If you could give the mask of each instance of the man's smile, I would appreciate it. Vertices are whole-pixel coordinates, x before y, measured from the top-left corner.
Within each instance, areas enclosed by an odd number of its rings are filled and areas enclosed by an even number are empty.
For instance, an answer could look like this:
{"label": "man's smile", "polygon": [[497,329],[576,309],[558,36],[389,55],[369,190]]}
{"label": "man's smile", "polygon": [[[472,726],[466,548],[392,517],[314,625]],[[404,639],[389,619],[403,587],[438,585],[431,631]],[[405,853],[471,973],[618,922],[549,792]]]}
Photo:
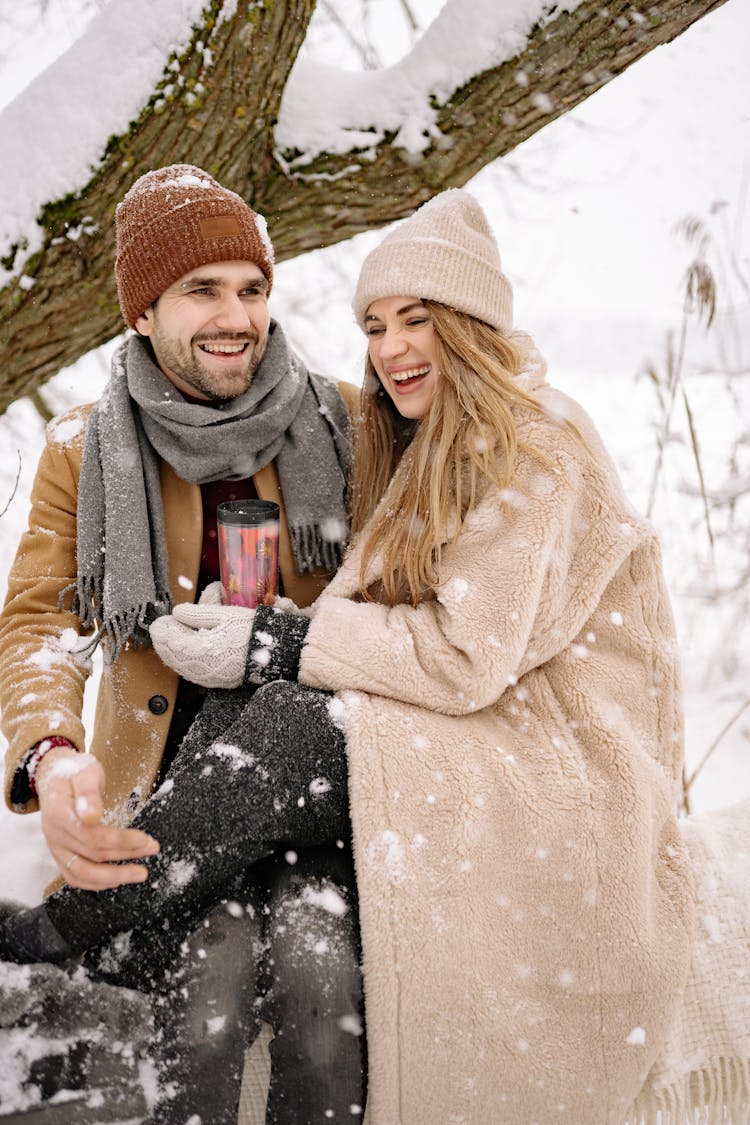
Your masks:
{"label": "man's smile", "polygon": [[249,345],[248,341],[243,343],[233,344],[201,343],[198,345],[203,351],[213,355],[233,355],[242,354]]}

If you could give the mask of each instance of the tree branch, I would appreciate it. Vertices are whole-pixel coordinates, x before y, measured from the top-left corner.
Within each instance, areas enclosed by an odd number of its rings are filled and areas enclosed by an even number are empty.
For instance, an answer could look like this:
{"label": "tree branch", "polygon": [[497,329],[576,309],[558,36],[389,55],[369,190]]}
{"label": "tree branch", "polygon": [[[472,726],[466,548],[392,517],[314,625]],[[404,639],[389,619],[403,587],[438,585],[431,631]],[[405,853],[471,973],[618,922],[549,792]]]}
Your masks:
{"label": "tree branch", "polygon": [[[261,5],[239,0],[234,17],[222,23],[220,0],[212,0],[183,57],[173,61],[182,82],[178,92],[165,93],[175,82],[175,69],[169,70],[126,135],[111,139],[97,173],[75,196],[49,203],[43,210],[44,246],[24,267],[23,285],[16,279],[0,291],[0,411],[122,329],[113,278],[115,205],[136,177],[145,170],[178,161],[200,164],[266,215],[279,260],[337,242],[366,229],[403,217],[442,188],[462,185],[488,163],[507,152],[583,100],[652,49],[674,38],[724,0],[665,0],[638,8],[628,0],[584,0],[573,12],[554,15],[531,32],[524,50],[513,60],[481,74],[453,94],[437,115],[440,134],[417,160],[394,145],[388,135],[368,154],[322,155],[298,171],[275,156],[273,130],[289,72],[305,34],[315,0],[268,0]],[[212,66],[205,65],[205,47],[210,45]]]}
{"label": "tree branch", "polygon": [[[262,4],[240,0],[231,19],[221,22],[222,0],[211,0],[194,32],[189,46],[179,59],[165,60],[165,74],[140,116],[125,135],[111,138],[98,170],[77,195],[49,203],[43,210],[44,245],[24,266],[24,277],[33,279],[33,287],[15,280],[0,291],[0,413],[16,398],[28,394],[62,368],[123,330],[114,281],[114,208],[136,178],[148,169],[176,162],[194,163],[210,171],[225,185],[257,204],[256,184],[265,182],[273,164],[270,139],[287,77],[305,35],[316,0],[275,0]],[[211,66],[206,65],[206,48],[211,52]]]}
{"label": "tree branch", "polygon": [[641,12],[628,0],[616,0],[604,6],[597,0],[585,0],[571,13],[564,12],[531,33],[525,50],[513,60],[481,74],[456,92],[437,117],[441,136],[417,161],[392,144],[392,135],[377,147],[376,155],[358,164],[355,152],[340,156],[324,155],[290,176],[298,183],[295,191],[284,176],[274,176],[262,192],[262,203],[273,217],[272,233],[279,257],[283,258],[346,239],[366,229],[404,217],[440,190],[464,184],[495,158],[501,157],[558,117],[575,107],[651,50],[675,38],[705,14],[721,6],[724,0],[663,0],[657,5],[639,5]]}

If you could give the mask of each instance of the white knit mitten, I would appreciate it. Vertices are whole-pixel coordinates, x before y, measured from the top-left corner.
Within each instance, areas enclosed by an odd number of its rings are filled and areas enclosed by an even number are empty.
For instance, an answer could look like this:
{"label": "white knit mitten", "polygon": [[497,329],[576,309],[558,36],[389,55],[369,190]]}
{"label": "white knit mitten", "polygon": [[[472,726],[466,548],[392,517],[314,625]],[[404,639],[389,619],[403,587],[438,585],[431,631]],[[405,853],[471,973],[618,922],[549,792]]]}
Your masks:
{"label": "white knit mitten", "polygon": [[216,606],[222,604],[222,583],[219,581],[215,581],[205,586],[197,602],[202,605],[212,605]]}
{"label": "white knit mitten", "polygon": [[235,688],[242,684],[255,611],[247,608],[200,602],[196,604],[180,604],[175,606],[173,614],[160,617],[152,623],[149,630],[155,650],[165,664],[189,681],[210,688]]}

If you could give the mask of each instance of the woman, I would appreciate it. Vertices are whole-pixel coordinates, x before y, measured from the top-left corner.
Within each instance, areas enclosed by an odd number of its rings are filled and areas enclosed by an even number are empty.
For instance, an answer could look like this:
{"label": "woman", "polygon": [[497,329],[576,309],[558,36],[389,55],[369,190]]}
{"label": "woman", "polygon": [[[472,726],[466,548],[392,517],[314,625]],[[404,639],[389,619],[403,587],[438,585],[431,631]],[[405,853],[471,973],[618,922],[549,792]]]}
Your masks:
{"label": "woman", "polygon": [[[310,618],[266,608],[242,619],[232,607],[184,606],[151,627],[159,654],[182,674],[218,687],[278,680],[258,691],[228,730],[193,732],[180,754],[171,789],[156,796],[161,853],[148,884],[111,891],[106,913],[67,890],[37,910],[67,948],[84,949],[131,925],[145,905],[181,926],[231,879],[228,848],[245,864],[268,849],[276,812],[290,837],[316,843],[352,831],[357,872],[367,1014],[369,1108],[376,1125],[466,1122],[620,1123],[663,1042],[688,972],[693,892],[674,813],[681,763],[681,715],[675,635],[654,531],[630,508],[602,443],[582,409],[546,384],[541,361],[527,337],[512,332],[512,295],[486,218],[470,195],[450,190],[432,200],[387,237],[366,259],[353,303],[369,349],[354,477],[354,546]],[[187,819],[197,820],[190,856],[170,843],[170,807],[181,845]],[[207,827],[199,809],[208,798],[222,829]],[[5,939],[34,929],[26,917]],[[148,807],[137,824],[150,831]]]}

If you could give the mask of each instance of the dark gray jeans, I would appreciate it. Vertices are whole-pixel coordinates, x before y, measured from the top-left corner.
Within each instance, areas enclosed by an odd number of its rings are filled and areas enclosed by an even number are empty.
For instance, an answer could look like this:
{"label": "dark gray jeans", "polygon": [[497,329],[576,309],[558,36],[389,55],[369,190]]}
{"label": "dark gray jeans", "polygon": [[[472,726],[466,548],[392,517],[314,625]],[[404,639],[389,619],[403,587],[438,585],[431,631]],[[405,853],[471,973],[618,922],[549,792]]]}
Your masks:
{"label": "dark gray jeans", "polygon": [[154,993],[158,1040],[156,1046],[160,1085],[165,1094],[151,1121],[170,1125],[197,1116],[203,1125],[236,1123],[241,1086],[244,1050],[255,1040],[262,1019],[272,1026],[271,1075],[266,1117],[268,1125],[302,1125],[306,1122],[361,1121],[365,1095],[365,1048],[357,920],[351,854],[343,849],[320,847],[301,852],[292,865],[283,859],[250,871],[246,890],[213,910],[186,943],[173,978]]}
{"label": "dark gray jeans", "polygon": [[[268,1125],[289,1125],[358,1119],[364,1107],[365,1072],[356,908],[351,868],[331,870],[331,851],[321,874],[302,851],[350,843],[344,735],[331,719],[329,694],[278,680],[257,691],[210,692],[165,781],[132,823],[160,840],[161,854],[146,860],[149,881],[102,892],[85,892],[66,887],[49,898],[43,909],[73,951],[89,952],[89,963],[108,980],[157,990],[163,1068],[173,1074],[173,1105],[167,1096],[162,1120],[179,1125],[184,1109],[200,1116],[201,1125],[235,1120],[242,1048],[253,1040],[259,1016],[257,970],[261,963],[270,982],[265,1009],[277,1032],[272,1047],[272,1075],[267,1116]],[[277,869],[265,901],[252,871],[267,873],[263,860],[276,854],[287,857]],[[231,970],[231,984],[213,969]],[[292,852],[305,859],[294,864]]]}

